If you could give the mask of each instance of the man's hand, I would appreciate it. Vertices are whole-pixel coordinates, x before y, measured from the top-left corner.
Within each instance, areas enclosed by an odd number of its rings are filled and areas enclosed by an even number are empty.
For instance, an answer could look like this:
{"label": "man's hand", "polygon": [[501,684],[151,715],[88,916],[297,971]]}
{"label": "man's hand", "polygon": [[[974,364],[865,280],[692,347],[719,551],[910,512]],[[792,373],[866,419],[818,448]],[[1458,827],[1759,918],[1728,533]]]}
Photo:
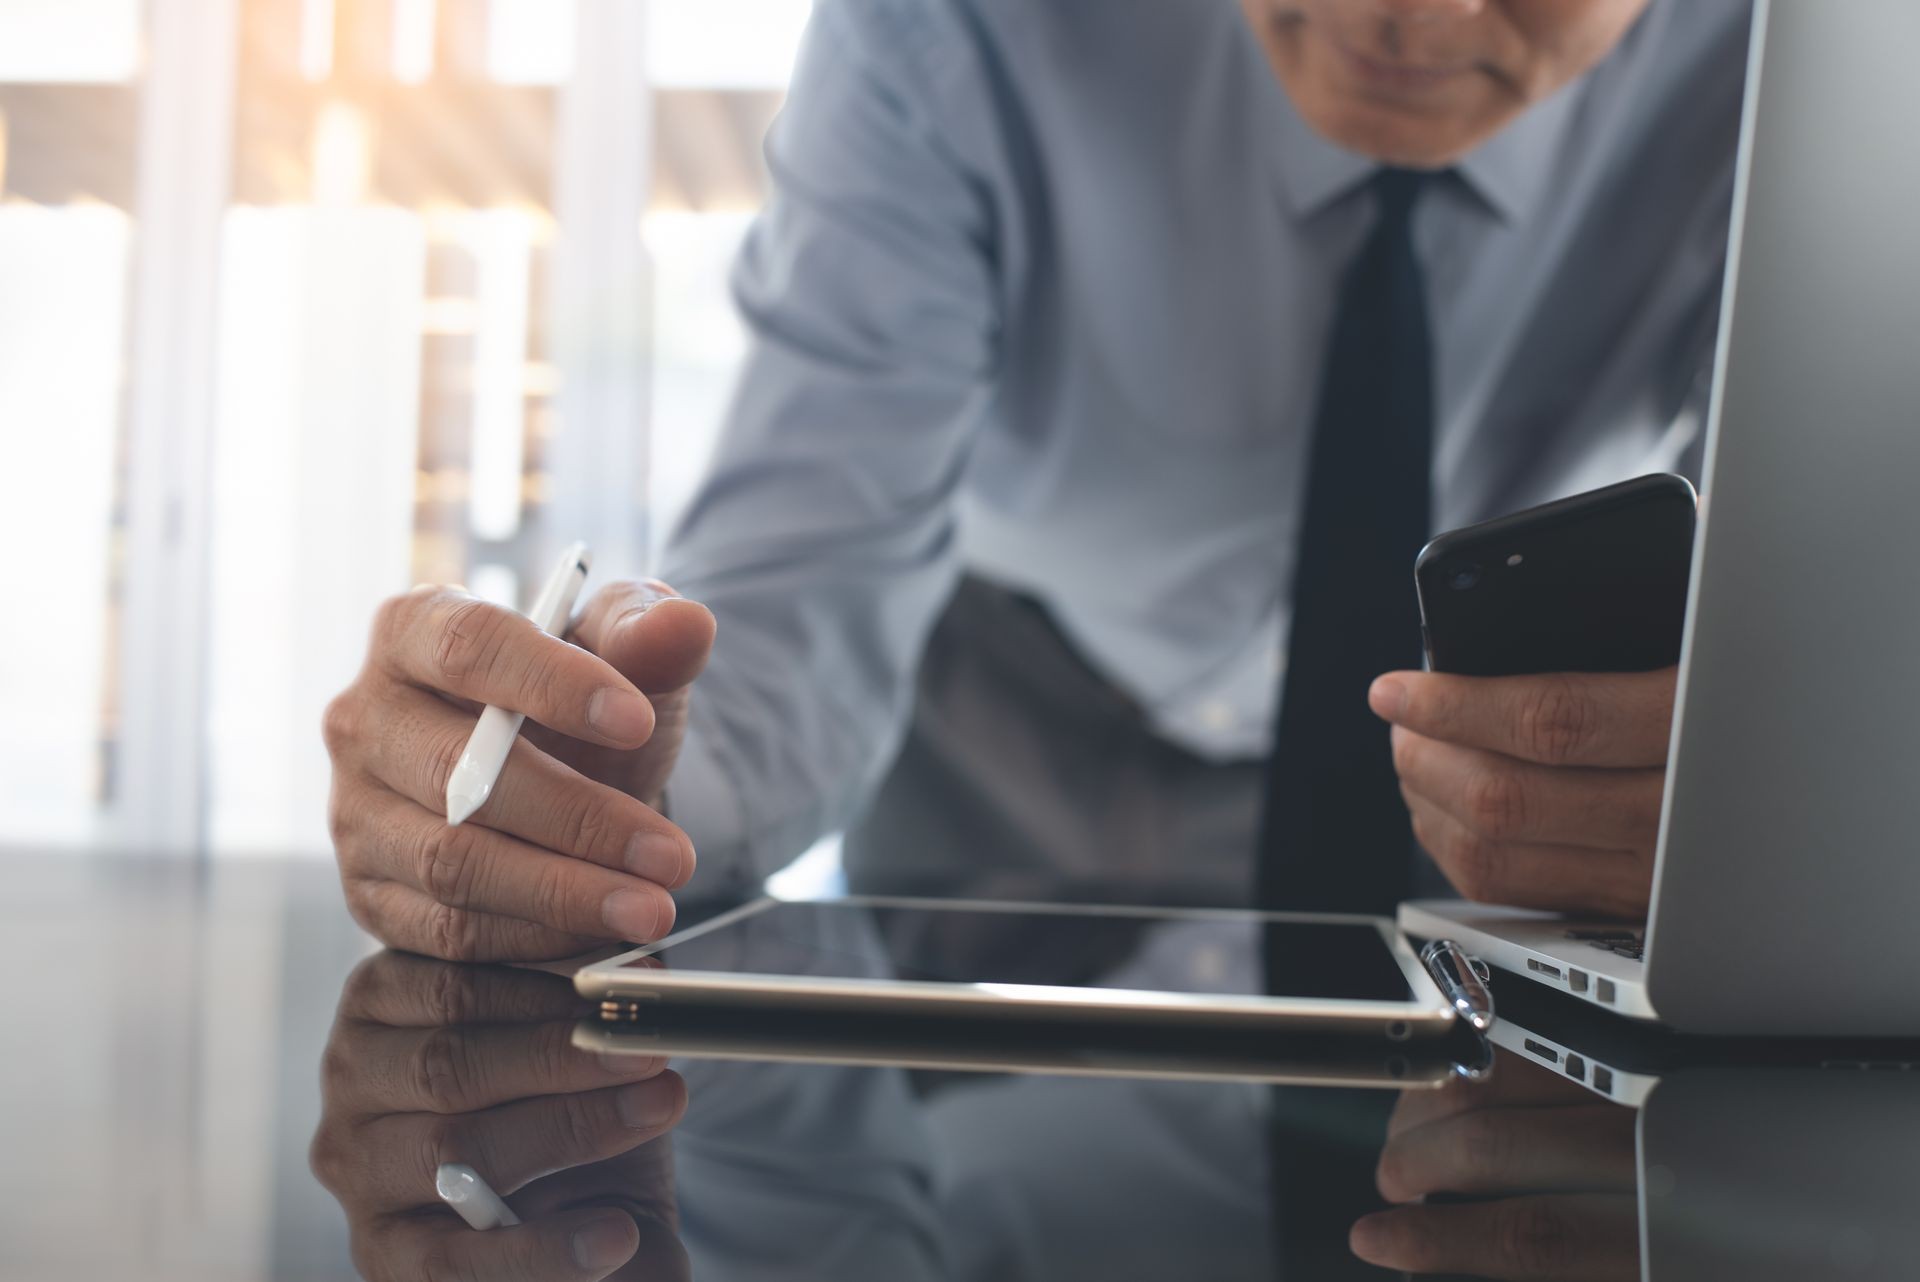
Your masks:
{"label": "man's hand", "polygon": [[[620,583],[597,592],[563,641],[545,634],[524,617],[450,588],[421,589],[385,602],[376,618],[367,663],[353,684],[329,705],[323,726],[334,769],[330,822],[349,910],[366,929],[391,946],[454,960],[526,960],[570,956],[605,938],[649,942],[667,933],[675,918],[671,894],[693,874],[694,853],[686,835],[656,811],[684,732],[690,686],[706,662],[715,631],[711,613],[657,583]],[[526,713],[528,724],[486,803],[458,829],[445,823],[446,785],[484,704]]]}
{"label": "man's hand", "polygon": [[[667,1133],[688,1105],[684,1082],[657,1058],[589,1054],[571,1046],[572,1027],[584,1006],[565,979],[529,970],[460,966],[386,952],[363,963],[348,981],[322,1061],[323,1114],[309,1151],[313,1171],[347,1213],[356,1268],[370,1282],[447,1278],[473,1282],[589,1282],[610,1276],[662,1282],[691,1275],[680,1240]],[[436,1170],[448,1161],[471,1165],[510,1203],[523,1225],[484,1232],[469,1229],[436,1195]]]}
{"label": "man's hand", "polygon": [[1555,1074],[1501,1051],[1493,1080],[1402,1095],[1376,1175],[1380,1193],[1397,1207],[1365,1217],[1351,1231],[1350,1246],[1362,1260],[1400,1273],[1461,1275],[1526,1282],[1629,1282],[1640,1277],[1634,1113],[1590,1094]]}
{"label": "man's hand", "polygon": [[1375,713],[1391,723],[1394,759],[1417,838],[1460,892],[1474,901],[1644,919],[1649,902],[1678,669],[1641,674],[1572,674],[1487,678],[1412,672],[1390,673],[1374,683],[1369,700]]}

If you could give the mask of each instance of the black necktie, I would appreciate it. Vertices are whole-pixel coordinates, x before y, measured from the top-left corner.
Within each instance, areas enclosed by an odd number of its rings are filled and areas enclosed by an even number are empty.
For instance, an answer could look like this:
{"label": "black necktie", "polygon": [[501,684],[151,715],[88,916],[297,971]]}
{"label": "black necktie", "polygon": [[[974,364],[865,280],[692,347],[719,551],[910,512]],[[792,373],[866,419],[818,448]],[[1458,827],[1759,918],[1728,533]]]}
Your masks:
{"label": "black necktie", "polygon": [[[1288,664],[1272,756],[1258,858],[1257,901],[1263,908],[1391,914],[1411,885],[1412,837],[1393,769],[1387,727],[1367,708],[1366,691],[1379,673],[1418,665],[1421,646],[1412,566],[1429,526],[1432,399],[1431,347],[1424,286],[1411,235],[1412,213],[1426,176],[1386,169],[1372,183],[1378,219],[1344,278],[1322,382],[1297,555]],[[1371,1180],[1394,1097],[1385,1092],[1276,1089],[1272,1092],[1270,1191],[1279,1277],[1322,1282],[1383,1276],[1346,1250],[1347,1230],[1357,1217],[1382,1206]],[[1287,979],[1326,965],[1283,926],[1267,930],[1263,948],[1269,991],[1288,992]]]}
{"label": "black necktie", "polygon": [[1412,565],[1429,532],[1432,407],[1431,345],[1424,284],[1411,233],[1413,210],[1428,175],[1383,169],[1371,183],[1378,215],[1368,239],[1344,277],[1322,381],[1297,555],[1288,661],[1269,772],[1266,808],[1258,853],[1257,902],[1267,908],[1389,914],[1410,889],[1413,840],[1392,764],[1387,726],[1369,711],[1366,694],[1373,679],[1386,671],[1419,666],[1421,650]]}

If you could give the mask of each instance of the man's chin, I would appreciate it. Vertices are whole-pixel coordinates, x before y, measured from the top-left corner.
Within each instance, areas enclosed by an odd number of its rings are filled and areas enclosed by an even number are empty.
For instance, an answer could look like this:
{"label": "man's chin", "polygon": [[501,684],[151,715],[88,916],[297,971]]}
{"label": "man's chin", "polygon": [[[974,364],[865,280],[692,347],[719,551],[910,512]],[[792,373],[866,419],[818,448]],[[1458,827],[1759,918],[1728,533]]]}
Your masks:
{"label": "man's chin", "polygon": [[1339,147],[1399,168],[1434,170],[1451,166],[1497,133],[1510,117],[1489,121],[1467,119],[1452,110],[1426,112],[1413,105],[1344,101],[1334,105],[1299,102],[1299,110],[1312,128]]}

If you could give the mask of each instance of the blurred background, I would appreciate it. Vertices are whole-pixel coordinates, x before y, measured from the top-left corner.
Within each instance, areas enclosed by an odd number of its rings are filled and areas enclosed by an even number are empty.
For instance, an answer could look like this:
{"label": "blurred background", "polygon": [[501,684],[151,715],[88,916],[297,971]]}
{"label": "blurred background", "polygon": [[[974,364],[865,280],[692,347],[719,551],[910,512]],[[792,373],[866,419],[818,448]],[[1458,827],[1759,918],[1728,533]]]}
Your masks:
{"label": "blurred background", "polygon": [[704,464],[744,342],[726,291],[731,256],[766,191],[761,152],[811,9],[806,0],[0,0],[0,574],[8,587],[0,650],[0,847],[230,855],[327,854],[321,708],[353,676],[376,602],[417,582],[459,582],[496,601],[516,601],[561,543],[584,538],[596,549],[596,579],[644,572]]}

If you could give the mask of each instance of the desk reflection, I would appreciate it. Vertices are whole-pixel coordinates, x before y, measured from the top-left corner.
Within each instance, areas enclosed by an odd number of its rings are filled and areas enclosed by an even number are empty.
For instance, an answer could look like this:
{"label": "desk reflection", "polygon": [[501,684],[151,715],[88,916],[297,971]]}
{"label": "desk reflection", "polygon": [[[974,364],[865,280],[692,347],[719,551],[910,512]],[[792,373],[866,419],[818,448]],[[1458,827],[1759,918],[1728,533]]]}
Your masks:
{"label": "desk reflection", "polygon": [[[385,952],[364,963],[346,984],[323,1060],[324,1113],[311,1149],[314,1169],[348,1214],[356,1267],[369,1279],[810,1279],[954,1282],[1166,1277],[1281,1278],[1286,1215],[1273,1196],[1276,1091],[1259,1081],[1066,1076],[1021,1072],[922,1073],[886,1066],[592,1054],[571,1044],[584,1008],[567,979],[530,970],[460,966]],[[1321,1226],[1353,1245],[1351,1263],[1311,1279],[1400,1275],[1606,1282],[1756,1282],[1914,1278],[1920,1255],[1910,1154],[1920,1148],[1920,1075],[1882,1070],[1679,1069],[1663,1077],[1637,1112],[1504,1051],[1488,1081],[1407,1092],[1396,1101],[1376,1173],[1388,1210]],[[434,1170],[448,1160],[473,1164],[527,1223],[487,1234],[470,1231],[434,1195]],[[1287,1108],[1327,1124],[1334,1095],[1289,1087]],[[1160,951],[1121,965],[1193,963]]]}

